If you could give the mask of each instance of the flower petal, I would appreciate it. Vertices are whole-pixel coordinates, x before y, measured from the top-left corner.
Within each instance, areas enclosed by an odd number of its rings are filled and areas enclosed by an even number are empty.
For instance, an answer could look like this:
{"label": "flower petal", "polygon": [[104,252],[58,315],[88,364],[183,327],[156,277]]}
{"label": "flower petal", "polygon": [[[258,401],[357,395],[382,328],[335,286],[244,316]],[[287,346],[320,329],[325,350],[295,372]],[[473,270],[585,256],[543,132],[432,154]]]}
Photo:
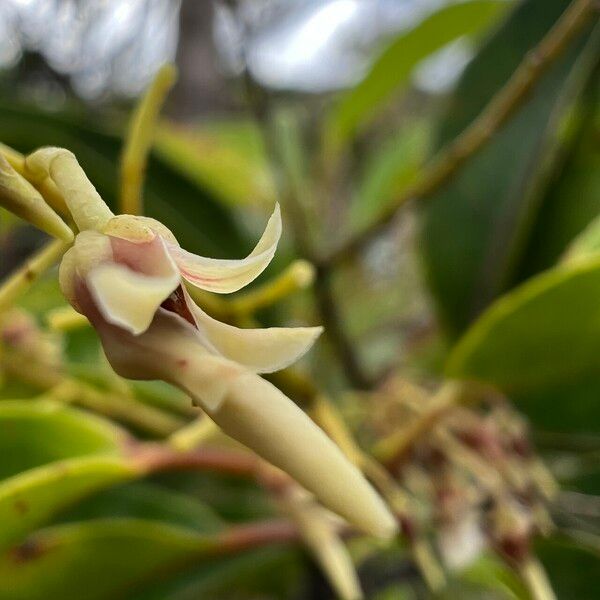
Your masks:
{"label": "flower petal", "polygon": [[306,489],[314,494],[322,504],[366,532],[389,539],[397,529],[395,520],[386,506],[361,473],[346,457],[328,436],[296,405],[277,388],[258,376],[247,371],[243,374],[231,377],[225,394],[215,409],[203,401],[203,380],[196,374],[196,370],[189,370],[182,380],[184,389],[192,395],[226,434],[250,448],[266,460],[286,472]]}
{"label": "flower petal", "polygon": [[147,331],[137,336],[106,322],[98,311],[85,285],[78,287],[77,303],[86,309],[86,314],[99,332],[106,355],[116,372],[125,377],[139,379],[162,379],[175,385],[192,396],[224,432],[256,452],[266,460],[285,471],[311,492],[326,506],[369,533],[389,538],[396,530],[395,521],[382,501],[359,471],[313,421],[276,387],[232,361],[207,353],[195,328],[177,315],[160,308]]}
{"label": "flower petal", "polygon": [[274,255],[281,233],[281,218],[279,205],[277,204],[261,238],[251,253],[245,258],[240,260],[218,259],[207,258],[192,254],[173,244],[168,244],[169,251],[180,269],[182,277],[191,284],[205,290],[218,293],[229,293],[237,291],[251,282],[267,267]]}
{"label": "flower petal", "polygon": [[270,373],[283,369],[296,361],[310,349],[323,330],[323,327],[313,327],[241,329],[221,322],[211,317],[195,304],[184,288],[184,295],[186,303],[207,346],[220,355],[243,365],[253,371],[259,373]]}
{"label": "flower petal", "polygon": [[147,276],[136,272],[122,265],[107,263],[97,267],[88,274],[87,283],[91,293],[100,311],[106,320],[127,330],[136,335],[144,332],[150,324],[159,306],[179,285],[179,277],[175,274],[170,277],[157,277]]}
{"label": "flower petal", "polygon": [[152,241],[138,244],[122,239],[110,238],[114,261],[97,266],[88,273],[86,281],[90,291],[101,313],[108,322],[126,329],[137,336],[147,329],[160,305],[180,285],[180,276],[176,266],[165,249],[163,240],[157,235]]}

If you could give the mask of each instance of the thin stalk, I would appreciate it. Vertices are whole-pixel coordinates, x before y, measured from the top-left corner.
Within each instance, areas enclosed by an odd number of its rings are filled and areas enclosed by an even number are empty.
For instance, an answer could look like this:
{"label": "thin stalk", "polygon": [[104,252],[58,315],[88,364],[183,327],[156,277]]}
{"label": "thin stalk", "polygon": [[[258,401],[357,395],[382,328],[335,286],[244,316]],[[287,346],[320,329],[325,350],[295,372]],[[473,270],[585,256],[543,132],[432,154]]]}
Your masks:
{"label": "thin stalk", "polygon": [[164,437],[181,428],[185,421],[157,408],[145,404],[130,396],[117,394],[100,390],[90,385],[62,374],[56,369],[40,363],[33,364],[29,358],[21,353],[4,349],[0,358],[1,365],[7,374],[33,387],[59,401],[78,405],[141,430],[148,434]]}
{"label": "thin stalk", "polygon": [[392,468],[401,462],[416,440],[432,427],[448,410],[462,402],[464,398],[468,397],[466,383],[450,381],[444,384],[427,405],[421,414],[411,423],[381,442],[376,449],[377,456],[387,465]]}
{"label": "thin stalk", "polygon": [[535,557],[530,557],[518,570],[531,596],[532,600],[556,600],[556,596],[553,590],[547,575],[541,563]]}
{"label": "thin stalk", "polygon": [[233,313],[243,317],[255,314],[259,310],[271,306],[289,296],[310,286],[314,279],[315,271],[311,263],[301,259],[293,262],[280,274],[259,287],[239,296],[235,297],[228,302],[227,309]]}
{"label": "thin stalk", "polygon": [[52,331],[69,332],[73,331],[90,326],[89,320],[84,315],[77,312],[70,306],[66,305],[49,311],[45,314],[45,319],[48,326]]}
{"label": "thin stalk", "polygon": [[121,160],[120,213],[138,215],[143,213],[142,190],[146,167],[158,116],[168,93],[176,81],[177,73],[176,69],[173,65],[167,64],[159,69],[153,81],[133,113],[130,123]]}
{"label": "thin stalk", "polygon": [[49,242],[4,282],[0,288],[0,312],[10,308],[31,286],[36,281],[51,267],[55,264],[69,247],[70,243],[59,240]]}
{"label": "thin stalk", "polygon": [[200,446],[217,434],[220,430],[213,420],[205,415],[196,419],[191,423],[185,426],[171,434],[168,440],[170,446],[180,451],[191,450]]}

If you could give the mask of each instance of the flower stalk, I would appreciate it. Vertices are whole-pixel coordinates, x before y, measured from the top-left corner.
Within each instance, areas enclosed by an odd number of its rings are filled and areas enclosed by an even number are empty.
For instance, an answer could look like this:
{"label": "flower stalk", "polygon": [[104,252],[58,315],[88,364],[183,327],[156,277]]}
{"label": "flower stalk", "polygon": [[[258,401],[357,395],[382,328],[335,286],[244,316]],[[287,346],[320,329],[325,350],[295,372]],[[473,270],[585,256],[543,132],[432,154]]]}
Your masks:
{"label": "flower stalk", "polygon": [[6,158],[0,152],[0,205],[14,214],[49,234],[65,242],[71,242],[73,238],[73,232],[60,217],[48,205],[37,189],[17,172]]}
{"label": "flower stalk", "polygon": [[0,312],[4,311],[11,307],[21,295],[23,295],[31,286],[36,281],[49,269],[58,262],[69,246],[69,243],[62,240],[55,240],[48,243],[5,281],[0,287]]}
{"label": "flower stalk", "polygon": [[177,68],[171,64],[166,64],[161,67],[132,115],[121,159],[121,175],[120,208],[122,213],[136,215],[143,214],[142,190],[145,172],[158,117],[163,104],[168,93],[175,83],[177,78]]}
{"label": "flower stalk", "polygon": [[254,280],[272,260],[281,232],[281,218],[278,205],[253,251],[243,260],[222,260],[196,256],[182,249],[169,229],[153,219],[128,215],[114,216],[85,175],[73,154],[61,148],[42,148],[25,158],[25,166],[39,181],[49,178],[61,193],[80,233],[62,261],[59,277],[62,291],[75,310],[86,316],[99,334],[106,357],[117,374],[128,379],[160,379],[183,389],[223,431],[293,477],[326,506],[369,534],[388,538],[396,531],[396,522],[383,502],[359,471],[315,423],[277,388],[257,374],[274,372],[288,366],[308,350],[321,332],[320,327],[300,328],[241,329],[215,320],[194,303],[186,286],[222,294],[236,291]]}

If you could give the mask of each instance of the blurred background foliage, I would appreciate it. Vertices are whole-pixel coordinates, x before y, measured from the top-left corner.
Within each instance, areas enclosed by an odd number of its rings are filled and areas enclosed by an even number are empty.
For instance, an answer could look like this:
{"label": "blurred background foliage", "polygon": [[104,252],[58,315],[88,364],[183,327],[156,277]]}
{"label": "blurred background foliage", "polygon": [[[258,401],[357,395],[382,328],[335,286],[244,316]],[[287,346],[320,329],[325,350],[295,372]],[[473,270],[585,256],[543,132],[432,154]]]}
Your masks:
{"label": "blurred background foliage", "polygon": [[[408,532],[388,548],[358,537],[348,541],[367,598],[530,598],[532,592],[487,522],[503,502],[546,512],[553,524],[545,530],[528,511],[528,535],[558,598],[596,599],[599,590],[600,522],[600,231],[600,176],[599,31],[597,2],[554,58],[529,54],[573,3],[566,0],[251,0],[208,2],[169,0],[4,0],[0,5],[0,142],[25,153],[45,144],[71,149],[104,199],[117,208],[122,146],[131,108],[163,62],[175,60],[181,73],[157,128],[144,189],[145,211],[172,229],[185,249],[209,256],[238,258],[248,250],[277,198],[282,203],[286,234],[267,278],[277,275],[296,257],[316,262],[316,289],[301,291],[254,315],[262,323],[325,324],[327,333],[301,369],[333,398],[362,447],[370,448],[406,429],[444,379],[474,380],[495,386],[494,397],[428,424],[437,433],[414,438],[400,463],[386,466],[411,499],[407,515],[422,528],[443,568],[445,584],[428,590],[427,568],[414,557]],[[197,417],[187,398],[164,384],[123,382],[110,371],[91,328],[53,331],[52,316],[65,305],[52,270],[18,299],[21,310],[2,320],[0,431],[0,599],[210,599],[333,598],[333,592],[301,544],[297,542],[221,555],[210,546],[230,526],[277,516],[277,507],[257,481],[216,472],[148,472],[131,458],[131,444],[164,439]],[[478,432],[503,431],[499,414],[524,429],[562,490],[539,504],[526,467],[524,488],[512,482],[493,494],[481,493],[480,481],[443,486],[448,474],[432,456],[433,449],[462,470],[469,468],[437,439],[473,418]],[[547,68],[475,152],[423,200],[410,196],[435,156],[475,121],[524,60],[547,62]],[[0,274],[6,277],[45,241],[43,236],[7,213],[0,212]],[[323,259],[381,221],[388,222],[355,251],[334,262]],[[455,514],[443,520],[440,497],[451,492],[461,499]],[[475,526],[460,512],[473,488],[477,491]],[[506,474],[481,446],[470,444],[489,469]],[[18,323],[30,340],[20,347],[11,332]],[[403,387],[405,379],[420,387],[417,395]]]}

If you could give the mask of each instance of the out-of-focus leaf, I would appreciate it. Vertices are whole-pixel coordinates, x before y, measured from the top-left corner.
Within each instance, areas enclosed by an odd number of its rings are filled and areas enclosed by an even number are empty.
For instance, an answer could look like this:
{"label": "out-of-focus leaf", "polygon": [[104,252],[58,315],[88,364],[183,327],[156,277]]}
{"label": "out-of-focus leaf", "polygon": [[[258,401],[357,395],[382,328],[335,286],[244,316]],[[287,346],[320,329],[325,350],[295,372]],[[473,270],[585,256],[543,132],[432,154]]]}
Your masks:
{"label": "out-of-focus leaf", "polygon": [[289,598],[293,597],[298,578],[300,573],[297,552],[291,549],[273,548],[265,548],[241,555],[220,560],[212,560],[162,584],[154,584],[134,596],[131,600],[196,600],[202,598],[219,598],[223,600],[231,597],[234,592],[236,600],[260,598]]}
{"label": "out-of-focus leaf", "polygon": [[540,541],[537,545],[536,552],[543,563],[557,597],[561,599],[596,600],[600,589],[600,547],[593,548],[581,546],[572,542],[556,539]]}
{"label": "out-of-focus leaf", "polygon": [[0,403],[0,478],[4,478],[51,462],[69,458],[96,454],[117,455],[124,440],[123,431],[100,417],[49,401],[17,401],[5,400]]}
{"label": "out-of-focus leaf", "polygon": [[531,279],[495,302],[474,324],[454,348],[449,357],[446,372],[451,377],[480,380],[494,384],[520,400],[519,404],[537,424],[550,429],[573,429],[592,432],[600,427],[597,397],[600,380],[600,311],[598,303],[600,292],[600,257],[596,257],[573,264],[564,264]]}
{"label": "out-of-focus leaf", "polygon": [[143,582],[160,579],[165,573],[180,569],[200,559],[211,544],[206,537],[186,529],[144,520],[126,519],[108,519],[56,526],[36,532],[19,546],[0,555],[0,599],[5,600],[46,600],[52,598],[64,600],[111,600],[123,593],[125,589]]}
{"label": "out-of-focus leaf", "polygon": [[[565,250],[569,244],[600,212],[600,133],[600,81],[597,76],[590,89],[581,102],[576,119],[576,142],[572,151],[555,177],[551,181],[524,258],[520,276],[525,277],[551,266]],[[600,250],[600,222],[595,232],[597,249]]]}
{"label": "out-of-focus leaf", "polygon": [[[473,586],[473,598],[481,598],[483,594],[487,597],[511,600],[526,600],[528,596],[518,576],[496,557],[489,555],[483,555],[457,575],[457,582],[459,586],[454,590],[462,596],[464,592],[464,586]],[[449,595],[444,597],[453,597]]]}
{"label": "out-of-focus leaf", "polygon": [[[244,238],[230,214],[212,194],[174,169],[162,159],[152,156],[147,169],[147,177],[144,195],[148,215],[158,219],[175,232],[182,246],[193,252],[220,257],[240,257],[247,249]],[[32,108],[20,107],[14,104],[0,107],[0,141],[26,153],[40,146],[53,145],[62,146],[74,152],[82,166],[101,195],[111,206],[115,207],[119,180],[118,163],[122,142],[117,136],[91,127],[75,117],[59,116]]]}
{"label": "out-of-focus leaf", "polygon": [[422,121],[417,121],[384,143],[367,161],[355,195],[352,199],[349,210],[350,228],[359,229],[365,226],[377,217],[378,213],[384,209],[395,196],[413,180],[419,168],[423,164],[429,145],[431,133],[429,123]]}
{"label": "out-of-focus leaf", "polygon": [[258,127],[254,122],[245,120],[219,121],[191,130],[183,130],[165,122],[158,128],[155,147],[158,155],[175,170],[181,173],[204,189],[208,189],[218,198],[228,204],[236,206],[252,203],[273,204],[276,196]]}
{"label": "out-of-focus leaf", "polygon": [[[588,27],[548,70],[537,84],[529,99],[477,154],[454,177],[450,182],[424,205],[422,246],[429,282],[437,301],[441,320],[450,334],[459,334],[488,303],[512,284],[552,166],[562,143],[565,119],[572,115],[571,108],[586,84],[597,60],[600,31],[591,35]],[[480,112],[511,75],[524,56],[543,36],[570,4],[568,0],[525,0],[468,67],[449,106],[440,130],[439,141],[440,147],[460,133]]]}
{"label": "out-of-focus leaf", "polygon": [[[63,460],[28,470],[0,482],[0,548],[5,548],[10,544],[18,541],[37,527],[44,524],[59,511],[93,492],[130,479],[138,474],[138,470],[131,466],[126,459],[113,456],[90,456],[86,457]],[[56,444],[60,444],[60,438],[52,440]]]}
{"label": "out-of-focus leaf", "polygon": [[215,533],[223,528],[224,522],[208,505],[189,495],[183,494],[155,484],[136,481],[102,491],[86,499],[68,512],[63,518],[68,521],[78,521],[102,518],[135,518],[161,522],[188,528],[201,533]]}
{"label": "out-of-focus leaf", "polygon": [[345,142],[355,130],[368,121],[394,93],[407,83],[414,68],[420,61],[452,41],[460,37],[478,35],[492,23],[510,3],[497,0],[469,0],[444,7],[423,20],[407,32],[400,34],[382,54],[362,82],[344,94],[330,116],[326,132],[334,147]]}
{"label": "out-of-focus leaf", "polygon": [[257,483],[236,477],[210,473],[165,473],[154,477],[152,481],[196,498],[212,507],[220,517],[227,521],[238,522],[263,519],[273,516],[274,508],[272,503],[261,487]]}
{"label": "out-of-focus leaf", "polygon": [[19,299],[19,306],[36,316],[41,321],[45,313],[49,310],[65,305],[65,300],[58,283],[58,268],[53,268],[47,272],[47,274],[36,281],[30,287],[25,295]]}

